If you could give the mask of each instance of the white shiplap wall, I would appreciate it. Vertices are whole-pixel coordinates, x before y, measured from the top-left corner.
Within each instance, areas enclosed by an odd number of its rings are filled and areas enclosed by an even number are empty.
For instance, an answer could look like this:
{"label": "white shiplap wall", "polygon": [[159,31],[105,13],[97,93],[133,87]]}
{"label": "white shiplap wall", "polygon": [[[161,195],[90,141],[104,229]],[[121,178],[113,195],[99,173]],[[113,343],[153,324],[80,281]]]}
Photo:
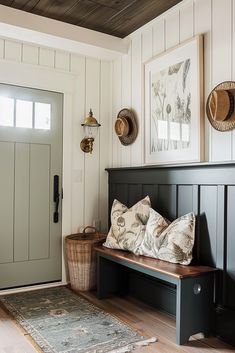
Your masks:
{"label": "white shiplap wall", "polygon": [[[104,170],[109,164],[109,139],[111,108],[111,73],[112,63],[104,60],[95,59],[45,47],[40,47],[16,41],[0,38],[0,61],[6,62],[10,65],[16,62],[22,64],[22,67],[39,67],[45,70],[47,79],[50,80],[50,72],[59,72],[72,77],[74,84],[73,101],[71,109],[73,116],[71,120],[72,128],[71,126],[72,135],[69,139],[71,144],[71,155],[64,157],[64,167],[66,167],[67,160],[71,158],[71,201],[71,210],[69,231],[76,232],[84,225],[92,225],[94,220],[101,220],[101,230],[107,230],[107,176]],[[98,136],[95,141],[93,154],[85,154],[80,149],[80,142],[83,137],[83,130],[81,126],[81,122],[88,113],[91,106],[95,115],[102,126]]]}
{"label": "white shiplap wall", "polygon": [[[128,147],[122,147],[118,139],[112,130],[112,166],[132,166],[144,164],[144,112],[143,95],[144,91],[143,76],[143,63],[155,56],[197,34],[204,33],[204,62],[205,100],[213,87],[222,81],[229,80],[235,80],[235,67],[234,63],[235,53],[235,0],[184,0],[183,2],[141,28],[131,35],[131,44],[128,54],[115,61],[113,67],[113,123],[119,110],[123,107],[132,107],[136,112],[138,117],[140,130],[136,142]],[[230,161],[235,159],[235,131],[229,132],[219,132],[212,128],[205,116],[205,160],[210,161]]]}

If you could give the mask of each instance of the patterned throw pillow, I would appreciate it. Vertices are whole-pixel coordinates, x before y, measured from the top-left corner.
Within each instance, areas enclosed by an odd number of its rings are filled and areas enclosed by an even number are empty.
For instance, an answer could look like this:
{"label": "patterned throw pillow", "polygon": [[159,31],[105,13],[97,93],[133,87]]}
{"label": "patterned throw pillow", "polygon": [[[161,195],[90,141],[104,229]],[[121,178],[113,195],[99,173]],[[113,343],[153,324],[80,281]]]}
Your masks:
{"label": "patterned throw pillow", "polygon": [[148,220],[149,216],[150,204],[150,200],[148,196],[142,200],[137,203],[129,209],[124,205],[117,200],[114,200],[111,211],[111,227],[107,237],[106,241],[103,245],[109,248],[115,249],[119,249],[131,251],[135,253],[137,248],[139,248],[140,244],[142,243],[145,232],[146,224]]}
{"label": "patterned throw pillow", "polygon": [[146,230],[143,241],[139,248],[136,251],[137,254],[152,257],[174,263],[186,265],[190,264],[192,257],[192,251],[194,243],[195,231],[195,217],[193,213],[190,213],[180,217],[171,223],[151,208],[150,212],[150,216],[146,226]]}
{"label": "patterned throw pillow", "polygon": [[161,245],[162,237],[161,235],[163,231],[167,228],[170,223],[170,222],[153,209],[151,207],[150,210],[150,214],[149,219],[146,225],[146,229],[144,237],[142,242],[140,246],[135,252],[139,255],[143,255],[151,257],[157,258],[157,254]]}

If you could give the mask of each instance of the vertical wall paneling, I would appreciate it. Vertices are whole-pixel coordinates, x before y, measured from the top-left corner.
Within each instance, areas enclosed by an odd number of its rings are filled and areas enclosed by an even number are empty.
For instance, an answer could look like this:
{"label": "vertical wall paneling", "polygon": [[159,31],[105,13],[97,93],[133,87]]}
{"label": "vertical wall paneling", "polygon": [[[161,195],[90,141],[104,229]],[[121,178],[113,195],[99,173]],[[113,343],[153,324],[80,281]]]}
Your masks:
{"label": "vertical wall paneling", "polygon": [[135,166],[136,165],[141,165],[143,162],[143,148],[142,148],[144,140],[143,137],[143,133],[142,110],[142,68],[142,48],[141,33],[139,32],[132,38],[132,57],[131,64],[132,62],[131,86],[132,98],[131,96],[132,106],[137,116],[139,128],[137,139],[135,141],[131,146],[131,165]]}
{"label": "vertical wall paneling", "polygon": [[[119,108],[131,108],[131,54],[132,50],[130,45],[127,55],[123,55],[122,58],[122,63],[121,65],[122,69],[121,76],[122,74],[121,81],[121,107]],[[130,166],[131,162],[131,146],[124,146],[119,142],[121,157],[121,165],[125,167],[126,166]]]}
{"label": "vertical wall paneling", "polygon": [[169,14],[166,18],[165,21],[167,22],[165,23],[166,29],[166,49],[168,49],[175,46],[180,43],[179,42],[180,38],[179,37],[180,34],[179,33],[180,28],[179,27],[179,10],[175,10],[174,12]]}
{"label": "vertical wall paneling", "polygon": [[182,6],[180,9],[180,42],[182,42],[192,37],[193,37],[194,33],[194,11],[193,13],[194,7],[193,0],[190,2],[186,3],[186,5]]}
{"label": "vertical wall paneling", "polygon": [[[198,185],[178,185],[177,192],[177,217],[179,217],[191,212],[195,212],[194,213],[196,217],[198,214],[198,189],[199,191]],[[193,251],[193,258],[198,259],[199,257],[200,235],[199,222],[196,222],[195,237],[195,243]]]}
{"label": "vertical wall paneling", "polygon": [[39,58],[39,51],[38,47],[26,44],[23,44],[22,49],[22,61],[27,64],[39,65],[38,64]]}
{"label": "vertical wall paneling", "polygon": [[0,142],[0,158],[1,172],[0,195],[1,195],[0,200],[1,229],[0,236],[0,262],[2,263],[13,262],[13,235],[14,213],[13,207],[14,187],[14,144],[6,142]]}
{"label": "vertical wall paneling", "polygon": [[200,186],[198,185],[193,185],[192,188],[192,210],[194,213],[196,218],[195,235],[194,245],[193,252],[193,260],[194,258],[197,263],[197,261],[200,262],[200,222],[198,222],[199,216],[200,218],[199,211],[199,204]]}
{"label": "vertical wall paneling", "polygon": [[141,200],[142,194],[142,185],[138,184],[129,184],[128,187],[128,203],[129,207],[131,207],[135,204],[140,200]]}
{"label": "vertical wall paneling", "polygon": [[56,51],[55,60],[55,68],[60,69],[65,71],[69,71],[70,69],[70,54],[68,52]]}
{"label": "vertical wall paneling", "polygon": [[149,27],[142,32],[142,39],[141,37],[142,43],[142,49],[141,47],[142,53],[142,62],[146,62],[148,60],[152,58],[153,54],[153,28],[151,27]]}
{"label": "vertical wall paneling", "polygon": [[216,267],[222,270],[224,269],[224,260],[223,262],[224,254],[224,243],[225,239],[224,239],[225,219],[225,211],[226,207],[225,202],[225,186],[219,184],[218,189],[218,198],[217,219],[217,225],[216,244],[217,248],[216,253],[217,254],[216,261]]}
{"label": "vertical wall paneling", "polygon": [[[211,16],[212,0],[203,0],[205,1],[198,0],[194,0],[194,22],[195,34],[203,34],[204,50],[204,94],[205,100],[204,105],[212,87],[212,80],[211,76],[212,72],[211,57],[212,59],[211,50],[211,36],[212,38],[211,29],[211,25],[212,21]],[[205,160],[211,160],[211,154],[212,150],[211,139],[212,128],[209,122],[205,112],[205,124],[204,122],[205,130]]]}
{"label": "vertical wall paneling", "polygon": [[179,185],[178,188],[178,199],[177,216],[179,217],[192,211],[193,207],[193,186],[191,185]]}
{"label": "vertical wall paneling", "polygon": [[4,47],[5,43],[3,39],[0,39],[0,59],[3,59],[4,57]]}
{"label": "vertical wall paneling", "polygon": [[110,62],[110,75],[109,79],[110,85],[110,98],[111,98],[108,106],[109,106],[110,111],[109,124],[109,144],[110,142],[109,149],[109,157],[108,164],[109,166],[113,166],[113,123],[114,117],[113,119],[114,101],[114,97],[113,95],[114,91],[113,76],[114,72],[113,67],[113,62],[114,61]]}
{"label": "vertical wall paneling", "polygon": [[22,56],[22,44],[19,42],[6,40],[5,43],[5,59],[7,60],[21,62]]}
{"label": "vertical wall paneling", "polygon": [[121,164],[121,160],[120,156],[121,152],[120,142],[117,136],[114,131],[114,126],[117,115],[120,110],[121,106],[121,102],[122,96],[121,92],[122,86],[122,62],[121,58],[119,58],[114,61],[113,66],[113,86],[112,91],[113,99],[112,120],[111,127],[110,125],[110,130],[112,145],[112,165],[113,167],[122,165]]}
{"label": "vertical wall paneling", "polygon": [[235,222],[234,212],[233,212],[235,201],[235,187],[233,186],[229,186],[228,189],[228,214],[227,237],[227,250],[226,248],[227,256],[227,269],[226,267],[227,272],[227,276],[226,299],[226,304],[230,306],[234,309],[235,309],[234,297],[235,283],[235,265],[234,256],[235,240],[234,236]]}
{"label": "vertical wall paneling", "polygon": [[[231,42],[232,48],[232,57],[231,62],[232,68],[231,66],[232,74],[232,80],[235,81],[235,66],[234,62],[235,54],[235,17],[235,0],[232,0],[232,9],[231,13],[232,19],[232,44]],[[235,130],[232,130],[232,160],[234,160],[235,158]]]}
{"label": "vertical wall paneling", "polygon": [[71,53],[70,60],[70,71],[73,73],[78,75],[79,78],[80,76],[82,71],[85,76],[85,57],[83,56],[72,54]]}
{"label": "vertical wall paneling", "polygon": [[[144,112],[144,100],[140,101],[141,89],[144,93],[144,83],[140,67],[144,62],[146,58],[151,59],[149,55],[150,51],[149,39],[152,35],[152,57],[158,55],[197,34],[204,34],[204,96],[205,102],[212,88],[219,83],[226,80],[235,80],[234,50],[235,30],[234,20],[235,18],[235,0],[184,0],[173,9],[157,18],[148,25],[141,28],[130,36],[132,49],[132,60],[131,64],[132,80],[132,105],[136,111],[140,120],[139,111]],[[223,161],[234,160],[235,156],[235,145],[234,130],[231,132],[219,132],[212,128],[205,114],[205,157],[206,161]],[[144,160],[139,157],[144,154],[144,128],[136,143],[131,146],[131,166],[144,165]],[[140,126],[144,126],[144,117],[142,114]],[[116,160],[114,166],[123,166],[122,161],[117,165]],[[141,57],[139,53],[141,49]]]}
{"label": "vertical wall paneling", "polygon": [[72,226],[72,232],[74,233],[79,232],[79,228],[85,224],[84,215],[84,204],[85,194],[84,190],[85,176],[85,154],[81,151],[80,146],[80,142],[84,137],[84,133],[83,129],[81,125],[86,115],[85,104],[85,57],[75,55],[71,55],[71,71],[76,73],[76,77],[75,81],[73,105],[74,113],[74,118],[72,124],[72,136],[73,134],[72,143],[73,143],[72,150],[72,183],[73,187],[72,200],[71,216]]}
{"label": "vertical wall paneling", "polygon": [[[200,261],[209,265],[216,267],[216,253],[217,249],[216,242],[216,223],[213,221],[216,219],[217,215],[218,198],[217,195],[217,186],[213,186],[207,185],[209,186],[201,186],[200,189],[200,235],[201,233],[200,240]],[[208,200],[210,200],[210,204],[208,204]]]}
{"label": "vertical wall paneling", "polygon": [[15,146],[15,210],[14,239],[14,261],[23,261],[28,260],[29,234],[29,173],[29,144],[23,143],[16,143]]}
{"label": "vertical wall paneling", "polygon": [[[99,142],[97,137],[94,142],[94,146],[92,154],[88,153],[85,154],[85,170],[86,174],[85,179],[85,225],[92,225],[94,220],[98,220],[98,209],[99,203],[98,199],[99,181]],[[90,107],[93,111],[94,115],[99,122],[100,118],[99,114],[100,112],[100,61],[95,59],[87,58],[86,61],[86,105],[85,103],[86,111],[86,115],[88,114]],[[91,85],[94,86],[92,90],[90,89]]]}
{"label": "vertical wall paneling", "polygon": [[158,186],[153,184],[154,185],[149,184],[143,185],[142,194],[143,199],[145,197],[151,195],[151,200],[150,198],[151,203],[151,207],[154,209],[156,209],[158,201]]}
{"label": "vertical wall paneling", "polygon": [[225,235],[226,229],[226,225],[227,219],[225,219],[226,215],[225,214],[227,208],[226,201],[226,187],[223,185],[218,185],[218,201],[216,225],[216,266],[220,271],[218,272],[216,284],[217,285],[216,296],[216,302],[226,305],[225,300],[225,276],[223,271],[225,270],[225,253],[226,233]]}
{"label": "vertical wall paneling", "polygon": [[[73,189],[74,185],[72,176],[73,172],[72,167],[73,145],[73,139],[71,138],[73,129],[73,119],[65,119],[64,117],[63,122],[63,182],[63,193],[64,195],[62,204],[63,222],[62,227],[63,231],[63,235],[67,235],[71,233],[72,229],[72,202]],[[73,107],[75,92],[71,95],[68,91],[64,93],[63,110],[63,116],[69,116],[74,117],[75,111],[74,113]],[[82,197],[81,195],[78,196]]]}
{"label": "vertical wall paneling", "polygon": [[180,217],[190,212],[194,212],[195,215],[199,214],[198,213],[198,185],[178,185],[177,192],[177,217]]}
{"label": "vertical wall paneling", "polygon": [[158,197],[157,210],[161,210],[163,212],[162,215],[170,220],[174,220],[177,216],[177,186],[175,185],[159,185],[158,188]]}
{"label": "vertical wall paneling", "polygon": [[110,125],[112,121],[111,116],[111,83],[110,85],[111,64],[108,62],[101,61],[100,80],[100,119],[101,127],[99,133],[99,149],[100,153],[99,176],[99,213],[98,217],[101,222],[100,227],[101,227],[101,231],[106,232],[108,229],[108,175],[105,169],[108,165],[109,157],[109,148],[106,148],[111,145],[111,141],[109,141],[110,134],[109,133],[110,129]]}
{"label": "vertical wall paneling", "polygon": [[40,47],[39,52],[39,63],[42,67],[43,66],[54,68],[55,64],[55,51],[51,49],[45,48]]}
{"label": "vertical wall paneling", "polygon": [[[126,184],[113,184],[114,189],[115,187],[115,193],[116,191],[119,196],[118,202],[119,201],[125,205],[129,206],[128,205],[128,201],[129,195],[128,185]],[[112,201],[113,203],[113,200]]]}
{"label": "vertical wall paneling", "polygon": [[122,78],[121,95],[121,99],[122,107],[126,107],[131,108],[131,64],[132,50],[131,46],[130,46],[127,54],[122,56],[122,62],[121,66],[122,70]]}
{"label": "vertical wall paneling", "polygon": [[50,169],[50,146],[48,145],[31,144],[30,147],[30,220],[29,232],[30,236],[29,241],[29,259],[34,259],[47,258],[49,255],[49,246],[50,238],[49,240],[50,233],[49,226],[50,222],[49,205],[50,204],[49,199],[50,192],[49,191]]}
{"label": "vertical wall paneling", "polygon": [[[153,57],[153,27],[150,27],[148,28],[142,32],[141,43],[142,41],[141,50],[141,59],[143,64]],[[145,135],[144,137],[145,126],[144,121],[145,117],[144,104],[144,89],[142,89],[141,92],[142,109],[141,114],[141,122],[139,126],[139,130],[140,128],[142,132],[142,144],[144,143]],[[144,65],[142,66],[141,77],[141,81],[143,84],[144,80]],[[144,156],[142,156],[142,163],[144,162]],[[142,151],[143,153],[143,148]]]}
{"label": "vertical wall paneling", "polygon": [[[223,81],[230,80],[232,76],[231,69],[231,38],[232,34],[231,11],[231,0],[213,0],[212,5],[212,87]],[[212,161],[222,161],[231,160],[232,154],[232,149],[231,132],[219,132],[212,128],[212,153],[211,157]]]}
{"label": "vertical wall paneling", "polygon": [[156,22],[153,26],[153,56],[157,55],[165,51],[165,20],[163,19],[161,19],[157,21]]}
{"label": "vertical wall paneling", "polygon": [[197,217],[199,210],[199,201],[198,203],[199,195],[199,185],[193,185],[193,191],[192,189],[193,195],[192,210]]}

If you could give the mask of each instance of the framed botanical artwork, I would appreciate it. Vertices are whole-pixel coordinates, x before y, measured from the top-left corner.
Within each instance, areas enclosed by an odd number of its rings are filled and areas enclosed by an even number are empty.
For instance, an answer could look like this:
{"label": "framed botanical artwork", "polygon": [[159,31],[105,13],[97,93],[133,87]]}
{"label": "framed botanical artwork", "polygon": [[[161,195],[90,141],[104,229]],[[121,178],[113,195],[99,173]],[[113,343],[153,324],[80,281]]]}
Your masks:
{"label": "framed botanical artwork", "polygon": [[172,49],[144,64],[145,78],[145,164],[167,164],[193,162],[197,162],[202,161],[204,157],[203,115],[203,37],[200,35]]}

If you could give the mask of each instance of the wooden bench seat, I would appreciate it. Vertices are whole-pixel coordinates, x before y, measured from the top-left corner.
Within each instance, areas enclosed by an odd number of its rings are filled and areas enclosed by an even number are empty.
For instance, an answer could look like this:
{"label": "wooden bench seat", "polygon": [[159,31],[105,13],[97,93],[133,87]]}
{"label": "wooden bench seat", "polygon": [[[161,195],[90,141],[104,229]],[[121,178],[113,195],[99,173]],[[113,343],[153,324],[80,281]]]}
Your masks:
{"label": "wooden bench seat", "polygon": [[215,268],[204,266],[186,266],[175,264],[142,256],[138,256],[124,251],[108,249],[102,246],[98,246],[94,248],[97,253],[97,296],[101,299],[116,293],[125,293],[125,286],[127,286],[125,271],[126,268],[131,269],[172,284],[176,285],[176,340],[177,344],[182,344],[186,343],[191,335],[201,332],[207,335],[211,332],[212,321],[213,317],[214,281]]}

